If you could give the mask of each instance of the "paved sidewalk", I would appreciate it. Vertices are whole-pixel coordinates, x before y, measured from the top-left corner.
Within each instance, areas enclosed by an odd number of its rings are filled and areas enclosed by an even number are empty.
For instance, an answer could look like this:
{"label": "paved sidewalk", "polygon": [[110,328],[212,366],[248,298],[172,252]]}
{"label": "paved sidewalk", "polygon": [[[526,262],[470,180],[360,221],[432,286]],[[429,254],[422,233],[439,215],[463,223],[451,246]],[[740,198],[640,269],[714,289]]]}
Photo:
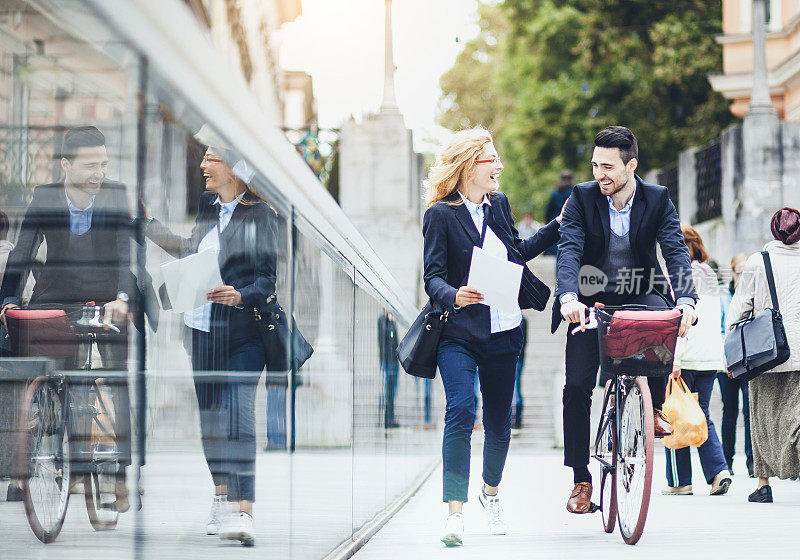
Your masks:
{"label": "paved sidewalk", "polygon": [[[354,556],[356,560],[418,559],[431,560],[442,558],[461,560],[499,558],[504,560],[525,559],[586,559],[631,558],[666,559],[777,559],[800,558],[800,482],[773,480],[774,504],[751,504],[746,501],[756,481],[738,473],[727,495],[710,497],[694,452],[693,457],[695,496],[661,496],[660,491],[666,485],[664,448],[657,444],[652,497],[644,535],[636,546],[625,545],[617,529],[612,535],[603,532],[599,514],[577,516],[566,512],[565,505],[571,486],[571,473],[563,467],[561,451],[540,451],[514,450],[513,443],[501,488],[506,519],[511,531],[507,536],[492,536],[487,533],[482,510],[475,496],[480,484],[480,453],[473,453],[469,502],[465,506],[465,545],[457,549],[447,549],[439,540],[447,508],[441,501],[441,468],[436,471],[411,501]],[[745,457],[739,457],[736,462],[743,466]],[[595,480],[599,469],[592,467]],[[600,493],[595,490],[595,502]]]}

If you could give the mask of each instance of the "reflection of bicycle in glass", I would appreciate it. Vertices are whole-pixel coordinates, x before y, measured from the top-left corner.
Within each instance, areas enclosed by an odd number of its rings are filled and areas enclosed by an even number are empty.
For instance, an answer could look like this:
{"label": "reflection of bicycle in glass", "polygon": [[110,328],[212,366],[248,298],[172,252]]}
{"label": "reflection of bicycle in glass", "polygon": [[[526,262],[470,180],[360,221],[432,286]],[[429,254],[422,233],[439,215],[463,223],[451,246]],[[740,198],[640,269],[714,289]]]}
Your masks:
{"label": "reflection of bicycle in glass", "polygon": [[650,500],[653,467],[654,415],[650,391],[645,376],[668,376],[672,370],[675,345],[682,314],[681,310],[648,310],[640,306],[628,306],[611,309],[597,304],[589,310],[591,323],[597,322],[601,369],[610,379],[606,382],[601,415],[596,437],[593,456],[600,462],[602,468],[599,507],[593,504],[592,511],[600,510],[604,529],[607,533],[613,532],[617,520],[624,541],[628,544],[636,544],[643,532]]}
{"label": "reflection of bicycle in glass", "polygon": [[[17,462],[26,514],[30,525],[37,538],[46,543],[54,541],[60,532],[67,510],[71,483],[83,481],[85,501],[90,522],[95,530],[109,530],[116,526],[118,518],[116,487],[119,472],[124,469],[118,435],[124,435],[125,429],[120,429],[112,395],[115,385],[120,387],[127,383],[126,371],[105,371],[93,368],[92,355],[95,345],[106,342],[114,336],[119,343],[121,335],[105,330],[98,320],[99,309],[90,320],[92,307],[81,309],[82,316],[77,322],[67,321],[64,312],[48,310],[63,332],[51,337],[63,346],[71,342],[76,370],[59,372],[37,377],[29,384],[19,411],[18,423]],[[13,310],[8,317],[42,321],[43,317],[24,313],[29,310]]]}

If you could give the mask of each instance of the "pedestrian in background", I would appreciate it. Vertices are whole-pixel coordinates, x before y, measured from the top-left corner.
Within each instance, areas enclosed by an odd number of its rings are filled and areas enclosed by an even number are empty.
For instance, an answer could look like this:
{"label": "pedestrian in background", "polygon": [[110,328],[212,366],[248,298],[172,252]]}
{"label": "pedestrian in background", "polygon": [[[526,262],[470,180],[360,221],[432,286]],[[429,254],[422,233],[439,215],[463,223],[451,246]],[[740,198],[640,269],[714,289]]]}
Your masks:
{"label": "pedestrian in background", "polygon": [[[750,412],[748,382],[729,377],[726,372],[722,371],[717,376],[723,405],[721,434],[723,451],[729,470],[733,475],[733,460],[735,455],[736,429],[739,412],[739,396],[741,392],[744,430],[746,466],[749,476],[753,479],[753,455],[750,431]],[[728,333],[725,327],[726,318],[731,301],[743,269],[747,257],[746,253],[738,253],[732,257],[730,264],[731,274],[731,279],[728,285],[721,290],[720,298],[722,314],[722,328],[723,336]]]}
{"label": "pedestrian in background", "polygon": [[[545,212],[545,223],[549,223],[558,216],[559,216],[565,203],[572,193],[573,185],[573,177],[572,172],[568,170],[561,171],[560,179],[551,193]],[[545,250],[544,254],[551,255],[556,255],[558,246],[554,245]]]}
{"label": "pedestrian in background", "polygon": [[[775,240],[766,244],[764,248],[769,254],[774,277],[777,298],[791,354],[787,361],[751,380],[749,386],[754,473],[758,478],[758,487],[748,498],[749,502],[771,503],[773,499],[769,478],[787,479],[797,476],[800,471],[800,285],[797,280],[800,268],[800,211],[785,207],[775,213],[771,221],[771,231]],[[751,314],[757,315],[772,305],[763,257],[760,253],[754,253],[746,262],[731,302],[726,320],[726,328]]]}
{"label": "pedestrian in background", "polygon": [[524,406],[521,389],[521,378],[524,367],[528,335],[528,322],[524,315],[520,326],[522,330],[523,340],[521,351],[516,366],[516,370],[513,405],[513,420],[512,429],[517,430],[521,430],[522,426],[522,418]]}
{"label": "pedestrian in background", "polygon": [[399,365],[396,355],[396,351],[398,343],[398,337],[396,323],[392,314],[385,310],[378,318],[378,341],[380,366],[384,377],[384,425],[386,429],[396,428],[400,425],[395,421],[395,402]]}
{"label": "pedestrian in background", "polygon": [[[676,347],[672,377],[676,379],[682,378],[691,392],[696,392],[708,425],[708,438],[697,450],[706,482],[711,485],[710,495],[721,495],[726,493],[731,483],[731,476],[712,420],[709,413],[709,404],[715,377],[724,367],[722,334],[719,328],[721,321],[718,278],[708,263],[709,258],[700,235],[690,225],[680,225],[690,255],[693,281],[698,295],[695,310],[698,320],[696,327],[690,330],[686,336],[679,339]],[[665,447],[667,462],[667,475],[668,487],[661,492],[666,495],[689,495],[693,493],[690,448],[670,449]]]}
{"label": "pedestrian in background", "polygon": [[[559,221],[554,220],[530,238],[522,240],[514,227],[508,198],[498,191],[498,180],[503,168],[489,132],[481,128],[459,131],[440,153],[430,171],[426,187],[427,209],[423,218],[425,288],[434,303],[448,314],[438,347],[437,360],[446,395],[446,407],[443,443],[443,501],[448,503],[449,511],[442,540],[447,546],[461,546],[464,530],[462,510],[468,496],[471,438],[476,413],[473,401],[474,377],[479,376],[483,405],[484,446],[483,459],[483,483],[478,500],[485,509],[489,531],[493,534],[506,534],[498,492],[510,442],[511,412],[516,366],[522,345],[521,308],[544,309],[544,287],[524,264],[558,240]],[[510,310],[483,305],[483,296],[477,289],[465,286],[474,246],[479,246],[493,257],[523,265],[517,308]]]}

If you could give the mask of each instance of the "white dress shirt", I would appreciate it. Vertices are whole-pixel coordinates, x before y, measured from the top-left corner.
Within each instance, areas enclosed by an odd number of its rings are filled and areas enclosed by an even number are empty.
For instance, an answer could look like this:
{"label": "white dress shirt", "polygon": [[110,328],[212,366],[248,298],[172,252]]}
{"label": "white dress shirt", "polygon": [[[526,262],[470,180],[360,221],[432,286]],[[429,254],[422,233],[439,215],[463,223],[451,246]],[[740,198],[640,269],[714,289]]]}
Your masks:
{"label": "white dress shirt", "polygon": [[[502,313],[489,305],[491,324],[491,333],[503,332],[517,327],[521,324],[522,318],[522,314],[518,304],[514,311]],[[483,249],[491,255],[504,260],[508,260],[508,253],[506,247],[493,231],[491,227],[487,227],[483,245]],[[472,202],[465,197],[458,191],[479,233],[482,232],[484,216],[484,206],[491,206],[491,202],[487,194],[480,205]]]}
{"label": "white dress shirt", "polygon": [[606,196],[609,206],[610,228],[618,237],[624,237],[630,231],[630,224],[631,210],[636,191],[634,187],[634,191],[625,206],[621,209],[617,210],[613,203],[613,200],[611,196]]}
{"label": "white dress shirt", "polygon": [[[215,227],[211,228],[201,241],[198,247],[197,253],[213,247],[218,253],[220,242],[219,235],[228,225],[235,209],[241,199],[242,195],[227,203],[222,203],[219,197],[212,203],[219,206],[219,228]],[[210,327],[212,303],[208,302],[203,305],[185,313],[184,316],[184,322],[188,327],[206,332],[210,332]]]}

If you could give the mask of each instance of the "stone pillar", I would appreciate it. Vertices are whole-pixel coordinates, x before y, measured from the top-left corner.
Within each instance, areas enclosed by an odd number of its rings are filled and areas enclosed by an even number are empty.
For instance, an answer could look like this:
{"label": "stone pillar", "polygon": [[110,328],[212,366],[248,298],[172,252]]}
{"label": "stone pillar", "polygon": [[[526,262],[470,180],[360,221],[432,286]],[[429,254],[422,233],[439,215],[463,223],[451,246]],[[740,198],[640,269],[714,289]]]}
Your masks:
{"label": "stone pillar", "polygon": [[767,240],[771,239],[769,232],[769,217],[782,203],[780,148],[780,130],[777,113],[770,101],[766,60],[765,31],[765,0],[753,0],[753,34],[754,56],[753,86],[750,108],[744,119],[743,126],[744,178],[739,198],[740,206],[736,224],[734,251],[754,252],[759,250]]}

